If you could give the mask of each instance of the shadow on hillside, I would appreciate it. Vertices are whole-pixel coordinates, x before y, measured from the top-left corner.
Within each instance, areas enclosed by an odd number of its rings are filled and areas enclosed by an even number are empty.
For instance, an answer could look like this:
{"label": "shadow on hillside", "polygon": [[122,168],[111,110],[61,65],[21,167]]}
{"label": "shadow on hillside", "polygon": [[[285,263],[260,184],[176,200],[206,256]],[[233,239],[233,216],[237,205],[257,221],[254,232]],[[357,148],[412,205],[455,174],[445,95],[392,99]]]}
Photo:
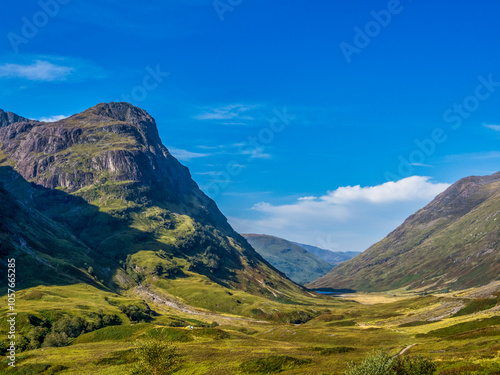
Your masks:
{"label": "shadow on hillside", "polygon": [[[23,212],[23,214],[12,212],[8,214],[4,212],[0,218],[0,256],[5,257],[19,256],[17,289],[27,288],[43,284],[54,285],[65,285],[83,282],[102,288],[97,279],[112,290],[120,289],[111,278],[119,268],[126,268],[127,257],[143,250],[155,251],[164,250],[166,260],[173,257],[188,258],[186,254],[174,246],[159,242],[152,233],[132,227],[131,215],[139,214],[142,207],[107,213],[99,210],[97,206],[90,204],[84,199],[57,189],[49,189],[27,181],[11,167],[0,167],[0,183],[7,192],[26,205],[10,210]],[[203,274],[216,283],[227,286],[225,281],[231,280],[235,274],[231,263],[231,268],[225,266],[213,273],[208,270],[197,269],[196,272]],[[41,259],[31,250],[36,250],[53,258],[53,265]],[[189,253],[189,257],[202,253],[206,249],[196,248],[196,243]],[[184,277],[183,272],[175,273],[170,277]],[[59,225],[55,226],[42,216],[48,217]],[[91,270],[92,277],[80,269]],[[6,263],[0,262],[0,268],[6,268]]]}

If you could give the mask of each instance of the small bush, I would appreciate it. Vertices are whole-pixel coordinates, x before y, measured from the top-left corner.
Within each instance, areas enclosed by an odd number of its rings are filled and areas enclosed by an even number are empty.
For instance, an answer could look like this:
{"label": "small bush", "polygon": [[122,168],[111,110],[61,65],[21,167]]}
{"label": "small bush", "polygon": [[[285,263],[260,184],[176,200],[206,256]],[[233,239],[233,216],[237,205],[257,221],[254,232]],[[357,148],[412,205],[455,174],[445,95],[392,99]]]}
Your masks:
{"label": "small bush", "polygon": [[366,358],[359,364],[354,363],[350,363],[347,368],[344,372],[344,375],[398,375],[393,368],[394,363],[394,359],[390,356],[382,352],[378,352],[370,355]]}
{"label": "small bush", "polygon": [[127,306],[121,305],[119,308],[122,312],[126,314],[130,321],[135,322],[140,322],[142,321],[147,322],[151,320],[150,311],[147,307],[145,308],[135,305],[132,304]]}
{"label": "small bush", "polygon": [[436,371],[436,365],[431,360],[420,357],[410,357],[398,356],[394,357],[382,352],[379,352],[368,355],[360,364],[350,363],[344,373],[344,375],[433,375]]}
{"label": "small bush", "polygon": [[60,347],[68,345],[68,337],[66,333],[52,332],[46,336],[42,346],[45,347]]}
{"label": "small bush", "polygon": [[424,358],[419,356],[414,358],[405,356],[399,356],[395,358],[394,367],[397,375],[431,375],[435,373],[436,369],[436,365],[432,360]]}
{"label": "small bush", "polygon": [[130,372],[130,375],[142,375],[146,374],[165,375],[171,374],[177,370],[179,366],[180,360],[175,348],[170,345],[169,343],[152,338],[149,338],[136,348],[134,355],[136,362]]}
{"label": "small bush", "polygon": [[245,362],[240,365],[241,370],[249,373],[264,374],[269,374],[278,373],[287,370],[292,370],[297,368],[311,363],[312,361],[309,359],[300,359],[288,356],[283,355],[281,356],[271,356],[269,357],[256,359]]}

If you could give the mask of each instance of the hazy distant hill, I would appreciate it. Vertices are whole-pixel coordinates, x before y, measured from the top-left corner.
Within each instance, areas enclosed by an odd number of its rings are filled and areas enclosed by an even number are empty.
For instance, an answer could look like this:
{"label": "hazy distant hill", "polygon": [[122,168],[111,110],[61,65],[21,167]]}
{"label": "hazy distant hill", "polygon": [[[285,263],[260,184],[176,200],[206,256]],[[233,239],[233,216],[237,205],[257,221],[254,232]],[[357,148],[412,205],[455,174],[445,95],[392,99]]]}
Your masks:
{"label": "hazy distant hill", "polygon": [[315,246],[292,242],[302,247],[310,253],[315,255],[326,262],[333,265],[337,265],[354,257],[360,254],[358,252],[349,251],[345,252],[335,252],[330,250],[326,250]]}
{"label": "hazy distant hill", "polygon": [[242,234],[256,251],[275,267],[287,275],[292,280],[300,284],[305,284],[314,280],[326,274],[333,266],[307,251],[302,247],[284,239],[268,235],[250,234]]}
{"label": "hazy distant hill", "polygon": [[427,206],[408,218],[403,224],[384,239],[355,258],[340,265],[323,277],[307,286],[313,288],[349,288],[368,291],[387,290],[403,287],[436,290],[445,288],[459,289],[483,285],[500,278],[500,172],[490,176],[464,178],[439,195]]}

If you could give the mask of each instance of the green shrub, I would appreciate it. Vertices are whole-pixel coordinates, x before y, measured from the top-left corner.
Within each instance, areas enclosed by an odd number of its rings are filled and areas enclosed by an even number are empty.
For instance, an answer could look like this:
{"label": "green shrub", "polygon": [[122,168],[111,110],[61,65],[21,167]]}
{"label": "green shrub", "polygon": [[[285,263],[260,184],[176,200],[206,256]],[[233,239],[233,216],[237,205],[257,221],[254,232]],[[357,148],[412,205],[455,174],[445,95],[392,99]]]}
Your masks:
{"label": "green shrub", "polygon": [[344,375],[431,375],[435,373],[436,369],[436,365],[431,360],[420,357],[413,357],[399,356],[393,357],[381,352],[371,354],[363,360],[360,364],[350,363],[344,373]]}
{"label": "green shrub", "polygon": [[151,320],[150,311],[147,307],[143,307],[132,304],[131,304],[127,306],[121,305],[119,308],[122,312],[126,314],[129,319],[133,322],[140,322],[142,321],[147,322]]}
{"label": "green shrub", "polygon": [[67,317],[57,321],[52,328],[53,332],[58,333],[65,333],[67,337],[74,338],[78,336],[86,329],[87,323],[82,317],[75,317],[71,318]]}
{"label": "green shrub", "polygon": [[66,333],[52,332],[46,336],[42,346],[45,347],[60,347],[68,345],[68,337]]}
{"label": "green shrub", "polygon": [[131,375],[142,375],[146,374],[165,375],[171,374],[177,370],[180,362],[176,349],[167,342],[158,340],[150,337],[134,350],[134,356],[136,361],[130,372]]}
{"label": "green shrub", "polygon": [[395,358],[394,364],[394,368],[397,375],[430,375],[434,374],[436,370],[436,366],[434,362],[429,359],[418,356],[418,357],[399,356]]}
{"label": "green shrub", "polygon": [[269,374],[278,373],[287,370],[292,370],[297,368],[311,363],[312,361],[309,359],[300,359],[288,356],[283,355],[279,356],[272,356],[264,358],[260,358],[248,361],[241,364],[240,367],[241,370],[249,373],[264,374]]}
{"label": "green shrub", "polygon": [[344,372],[344,375],[398,375],[393,368],[394,364],[394,358],[382,352],[378,352],[370,355],[364,359],[361,363],[357,364],[353,362],[350,363],[347,368]]}

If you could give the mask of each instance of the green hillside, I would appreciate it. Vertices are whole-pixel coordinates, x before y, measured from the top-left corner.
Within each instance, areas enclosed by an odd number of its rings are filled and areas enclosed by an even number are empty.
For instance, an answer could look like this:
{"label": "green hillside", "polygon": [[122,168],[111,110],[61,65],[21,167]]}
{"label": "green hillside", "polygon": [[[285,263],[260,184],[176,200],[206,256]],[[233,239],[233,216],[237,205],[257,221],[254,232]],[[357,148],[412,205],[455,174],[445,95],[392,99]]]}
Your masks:
{"label": "green hillside", "polygon": [[[223,293],[227,290],[236,289],[260,296],[278,300],[286,300],[304,291],[273,268],[238,234],[231,228],[215,203],[202,192],[191,178],[189,171],[176,160],[161,143],[154,119],[144,111],[124,102],[98,105],[61,121],[50,123],[27,120],[18,116],[8,116],[0,128],[0,182],[8,194],[33,215],[24,215],[25,222],[3,218],[2,225],[9,226],[2,233],[2,248],[7,249],[11,257],[21,257],[31,264],[37,264],[39,258],[47,262],[40,271],[25,267],[26,276],[20,286],[31,286],[38,282],[51,284],[53,267],[76,267],[82,273],[110,290],[119,291],[140,284],[151,284],[164,291],[174,290],[177,296],[199,304],[209,302],[192,297],[200,288],[189,279],[201,282],[206,278]],[[46,229],[40,236],[37,230],[50,225],[57,229]],[[16,215],[13,205],[4,212]],[[182,279],[183,288],[176,287]],[[28,242],[29,253],[23,242]]]}
{"label": "green hillside", "polygon": [[427,206],[408,218],[402,225],[384,239],[353,259],[334,268],[330,273],[308,285],[312,288],[349,288],[366,291],[388,290],[400,288],[431,290],[457,290],[486,284],[499,278],[500,270],[500,173],[489,176],[465,178],[459,181],[437,197]]}
{"label": "green hillside", "polygon": [[292,280],[302,285],[315,280],[325,274],[332,269],[331,265],[314,255],[310,253],[300,246],[288,241],[274,236],[253,234],[241,234],[258,253],[272,265],[285,274]]}

